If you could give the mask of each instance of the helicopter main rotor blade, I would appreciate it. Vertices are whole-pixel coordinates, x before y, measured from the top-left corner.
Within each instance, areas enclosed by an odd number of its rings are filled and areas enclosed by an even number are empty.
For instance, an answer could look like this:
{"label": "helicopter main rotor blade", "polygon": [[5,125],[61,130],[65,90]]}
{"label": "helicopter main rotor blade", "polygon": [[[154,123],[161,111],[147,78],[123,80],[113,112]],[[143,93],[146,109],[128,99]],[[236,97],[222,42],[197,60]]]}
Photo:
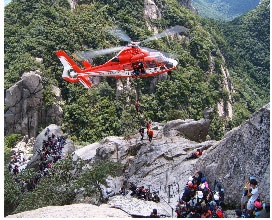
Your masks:
{"label": "helicopter main rotor blade", "polygon": [[182,26],[177,25],[175,26],[170,28],[158,34],[148,38],[140,42],[147,42],[152,40],[156,40],[163,37],[173,34],[184,32],[186,32],[188,29]]}
{"label": "helicopter main rotor blade", "polygon": [[118,27],[113,27],[106,30],[106,31],[112,35],[123,41],[127,42],[131,42],[132,41],[130,37],[128,36],[122,28]]}
{"label": "helicopter main rotor blade", "polygon": [[119,47],[115,47],[104,49],[88,51],[78,51],[73,54],[73,57],[77,60],[79,61],[88,60],[88,59],[103,55],[109,54],[120,50],[124,47],[120,46]]}
{"label": "helicopter main rotor blade", "polygon": [[145,47],[140,47],[143,48],[143,49],[148,51],[151,52],[157,52],[161,53],[165,56],[169,58],[173,58],[178,57],[174,54],[168,53],[163,51],[159,51],[154,49]]}

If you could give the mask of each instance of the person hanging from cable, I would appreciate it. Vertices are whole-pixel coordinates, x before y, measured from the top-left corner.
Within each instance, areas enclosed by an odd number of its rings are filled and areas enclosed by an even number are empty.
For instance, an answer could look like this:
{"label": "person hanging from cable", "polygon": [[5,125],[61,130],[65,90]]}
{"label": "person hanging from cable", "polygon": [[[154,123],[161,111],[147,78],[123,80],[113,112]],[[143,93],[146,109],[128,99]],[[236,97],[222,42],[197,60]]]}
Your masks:
{"label": "person hanging from cable", "polygon": [[136,111],[141,113],[139,100],[138,99],[135,103],[135,107]]}

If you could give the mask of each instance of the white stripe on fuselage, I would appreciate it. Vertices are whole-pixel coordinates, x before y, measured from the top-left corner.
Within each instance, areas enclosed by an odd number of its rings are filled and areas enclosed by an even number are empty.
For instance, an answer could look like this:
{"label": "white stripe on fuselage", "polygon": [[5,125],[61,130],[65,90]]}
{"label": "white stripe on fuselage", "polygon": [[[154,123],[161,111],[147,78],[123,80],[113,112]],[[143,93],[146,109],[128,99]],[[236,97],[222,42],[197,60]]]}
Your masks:
{"label": "white stripe on fuselage", "polygon": [[[84,72],[84,74],[89,74],[91,76],[133,76],[135,75],[133,70],[129,71],[123,70],[120,71],[116,70],[112,70],[108,71],[104,71],[88,72]],[[142,74],[151,74],[163,71],[159,68],[161,67],[156,67],[154,68],[145,68],[145,73]]]}

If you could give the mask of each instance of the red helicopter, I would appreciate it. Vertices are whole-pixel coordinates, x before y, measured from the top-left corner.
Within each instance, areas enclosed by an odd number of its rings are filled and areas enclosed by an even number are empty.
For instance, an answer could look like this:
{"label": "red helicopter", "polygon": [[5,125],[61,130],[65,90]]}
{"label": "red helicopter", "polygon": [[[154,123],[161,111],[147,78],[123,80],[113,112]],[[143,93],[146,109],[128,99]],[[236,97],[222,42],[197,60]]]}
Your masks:
{"label": "red helicopter", "polygon": [[[161,52],[149,48],[139,47],[140,42],[132,42],[122,29],[118,28],[108,29],[109,33],[124,41],[130,42],[126,47],[116,47],[94,51],[76,52],[73,55],[76,60],[81,61],[85,69],[81,69],[64,51],[60,50],[56,52],[56,54],[62,63],[64,68],[62,76],[64,80],[73,83],[81,82],[85,88],[90,88],[92,85],[90,77],[95,76],[113,77],[117,79],[130,77],[135,78],[143,78],[153,76],[171,71],[177,67],[178,63],[177,61],[171,58],[167,57]],[[104,64],[97,66],[92,66],[88,60],[94,57],[114,52],[120,50],[121,50],[118,54]],[[175,26],[169,29],[168,29],[161,33],[147,39],[141,42],[146,42],[160,38],[168,35],[187,31],[187,28],[180,26]]]}

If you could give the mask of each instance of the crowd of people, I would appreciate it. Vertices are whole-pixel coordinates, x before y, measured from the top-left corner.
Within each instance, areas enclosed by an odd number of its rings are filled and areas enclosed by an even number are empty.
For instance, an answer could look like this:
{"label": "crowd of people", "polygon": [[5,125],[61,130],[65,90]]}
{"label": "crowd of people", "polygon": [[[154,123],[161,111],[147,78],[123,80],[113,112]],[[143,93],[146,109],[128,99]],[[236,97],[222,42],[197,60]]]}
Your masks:
{"label": "crowd of people", "polygon": [[[211,190],[205,177],[200,170],[195,175],[190,178],[184,190],[183,196],[178,203],[176,208],[177,218],[188,217],[216,217],[220,218],[225,216],[222,209],[224,198],[224,190],[221,183],[217,182],[215,185],[217,188],[217,190]],[[256,178],[252,177],[246,181],[245,190],[241,200],[241,209],[237,209],[236,212],[237,217],[250,217],[258,215],[258,211],[262,209],[262,205],[258,191],[257,183]],[[146,133],[150,142],[152,141],[154,134],[153,130],[151,128],[151,121],[146,121]],[[185,159],[194,159],[198,158],[202,155],[203,151],[202,149],[198,149]],[[134,185],[132,195],[136,194],[136,195],[145,197],[143,193],[141,195],[142,189]],[[145,132],[145,127],[140,127],[139,132],[143,141]],[[136,111],[141,113],[139,99],[135,103]]]}
{"label": "crowd of people", "polygon": [[[160,198],[159,197],[158,192],[155,191],[151,192],[151,190],[146,188],[143,186],[138,186],[135,184],[131,182],[129,182],[129,184],[128,188],[131,192],[130,195],[139,199],[147,201],[160,202]],[[119,193],[122,195],[126,195],[126,187],[127,183],[125,182],[124,182],[121,188]]]}
{"label": "crowd of people", "polygon": [[[213,191],[209,185],[206,178],[201,171],[197,171],[194,176],[190,177],[185,187],[184,192],[176,207],[177,218],[224,218],[225,216],[223,209],[225,205],[224,202],[224,189],[221,182],[215,181]],[[250,177],[245,183],[243,194],[241,200],[241,209],[235,209],[237,219],[238,218],[249,218],[261,216],[259,212],[263,210],[264,204],[262,204],[258,188],[257,181],[255,177]],[[269,212],[270,207],[266,204],[266,212]]]}
{"label": "crowd of people", "polygon": [[21,178],[25,175],[17,175],[21,172],[24,172],[25,165],[25,159],[21,153],[20,158],[15,152],[12,159],[9,165],[9,169],[15,176],[15,181],[20,184],[21,192],[23,193],[26,191],[32,191],[36,186],[40,180],[44,176],[49,176],[50,174],[49,169],[52,168],[53,164],[62,158],[62,150],[66,142],[66,138],[63,136],[57,136],[53,133],[49,135],[50,130],[48,128],[44,136],[47,136],[47,140],[43,140],[42,148],[37,150],[40,157],[39,165],[37,170],[33,177],[27,179]]}
{"label": "crowd of people", "polygon": [[194,175],[190,177],[184,189],[184,193],[176,206],[176,210],[177,218],[210,218],[214,217],[219,218],[223,218],[224,214],[222,208],[224,205],[224,190],[221,182],[215,182],[215,189],[211,191],[211,189],[204,174],[200,171],[196,171]]}
{"label": "crowd of people", "polygon": [[12,156],[12,159],[10,161],[9,166],[8,164],[9,171],[14,173],[14,175],[17,175],[21,170],[25,168],[27,164],[27,160],[26,155],[23,151],[17,151],[19,152],[14,152]]}
{"label": "crowd of people", "polygon": [[[176,206],[175,210],[177,218],[223,218],[227,217],[223,209],[225,208],[224,199],[224,189],[223,184],[219,181],[215,181],[211,187],[205,176],[202,172],[197,170],[192,176],[190,176],[187,182],[183,193]],[[262,210],[264,206],[262,204],[258,190],[257,181],[255,177],[250,177],[245,183],[245,187],[243,193],[241,201],[241,209],[234,210],[237,218],[248,218],[261,216],[257,213]],[[129,190],[131,191],[130,195],[142,200],[149,201],[160,202],[159,192],[150,192],[150,189],[147,189],[143,186],[139,186],[129,181]],[[162,216],[158,214],[157,209],[153,209],[152,213],[150,215],[151,218],[158,218]],[[125,189],[127,185],[126,181],[121,188],[120,192],[122,195],[126,195]],[[271,208],[267,206],[266,211]]]}

